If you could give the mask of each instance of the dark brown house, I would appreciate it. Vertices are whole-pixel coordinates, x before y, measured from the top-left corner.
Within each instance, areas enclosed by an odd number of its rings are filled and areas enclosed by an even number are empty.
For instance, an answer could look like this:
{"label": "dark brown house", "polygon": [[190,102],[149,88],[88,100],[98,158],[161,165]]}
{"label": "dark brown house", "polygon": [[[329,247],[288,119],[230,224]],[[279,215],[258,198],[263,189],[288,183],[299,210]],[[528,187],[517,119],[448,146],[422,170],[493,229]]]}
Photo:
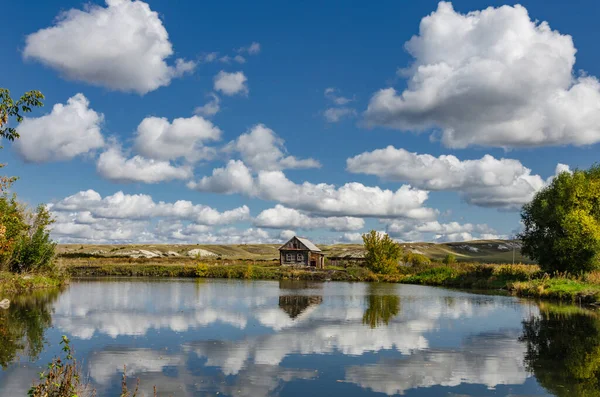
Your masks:
{"label": "dark brown house", "polygon": [[279,248],[280,254],[280,265],[297,266],[308,266],[321,269],[324,268],[324,255],[320,249],[307,239],[301,238],[295,236]]}

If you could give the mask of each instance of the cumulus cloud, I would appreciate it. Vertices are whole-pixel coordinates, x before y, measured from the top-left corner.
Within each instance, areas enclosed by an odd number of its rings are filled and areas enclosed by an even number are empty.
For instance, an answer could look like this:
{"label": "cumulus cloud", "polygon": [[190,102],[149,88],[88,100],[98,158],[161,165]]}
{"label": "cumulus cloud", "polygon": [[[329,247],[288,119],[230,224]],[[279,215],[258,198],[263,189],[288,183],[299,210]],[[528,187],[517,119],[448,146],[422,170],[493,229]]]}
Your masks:
{"label": "cumulus cloud", "polygon": [[287,178],[282,171],[261,171],[255,178],[242,161],[231,160],[226,167],[215,169],[212,175],[203,177],[200,181],[188,183],[188,187],[199,191],[223,193],[238,193],[266,200],[274,201],[289,207],[325,216],[382,217],[404,217],[414,219],[430,219],[436,217],[437,211],[423,206],[428,197],[428,192],[404,185],[396,191],[366,186],[360,183],[347,183],[340,187],[323,183],[315,184],[308,182],[297,184]]}
{"label": "cumulus cloud", "polygon": [[[239,241],[245,238],[242,231],[237,232],[227,229],[210,232],[213,226],[232,224],[250,219],[250,210],[246,205],[221,212],[212,207],[183,200],[172,202],[155,202],[151,196],[142,194],[132,195],[120,192],[104,197],[93,189],[76,193],[50,205],[49,207],[56,220],[51,234],[62,241],[127,242],[192,242],[207,241],[224,243],[230,241]],[[271,236],[262,232],[258,233],[254,231],[257,238],[272,241]],[[251,234],[245,236],[250,238]]]}
{"label": "cumulus cloud", "polygon": [[208,120],[198,116],[187,118],[177,118],[170,122],[166,118],[150,117],[145,118],[137,128],[137,134],[135,138],[135,149],[142,155],[148,158],[158,160],[174,160],[183,158],[190,162],[195,162],[201,159],[210,158],[215,150],[204,146],[206,142],[219,140],[221,136],[221,130]]}
{"label": "cumulus cloud", "polygon": [[19,126],[20,139],[13,144],[17,152],[25,161],[39,163],[44,162],[69,160],[73,158],[104,146],[104,141],[101,131],[101,126],[104,116],[89,108],[89,102],[85,96],[79,93],[68,99],[67,104],[56,104],[50,113],[37,118],[26,118]]}
{"label": "cumulus cloud", "polygon": [[214,78],[214,90],[220,92],[225,95],[232,96],[237,94],[248,95],[247,78],[242,71],[230,73],[224,71],[220,71]]}
{"label": "cumulus cloud", "polygon": [[[538,175],[532,175],[531,170],[523,165],[520,161],[512,159],[497,159],[490,155],[486,155],[476,160],[461,160],[451,155],[442,155],[437,157],[427,154],[418,154],[389,146],[385,148],[363,153],[351,158],[347,159],[347,170],[356,173],[375,175],[387,180],[406,182],[423,189],[437,191],[449,190],[459,192],[468,203],[480,206],[507,209],[515,209],[530,201],[536,192],[545,186],[546,182]],[[557,172],[568,171],[568,166],[559,163]]]}
{"label": "cumulus cloud", "polygon": [[289,168],[318,168],[322,165],[316,160],[311,158],[305,159],[298,159],[294,156],[286,156],[286,150],[284,146],[284,141],[272,130],[261,124],[253,126],[247,133],[242,134],[235,140],[231,142],[226,146],[225,151],[239,153],[244,163],[249,165],[253,171],[270,170],[279,170]]}
{"label": "cumulus cloud", "polygon": [[297,210],[280,205],[274,207],[263,211],[255,219],[255,224],[260,227],[282,229],[290,229],[290,228],[307,230],[318,229],[328,229],[334,231],[348,231],[359,230],[363,228],[365,223],[363,219],[350,217],[311,217]]}
{"label": "cumulus cloud", "polygon": [[201,116],[210,117],[216,115],[220,110],[220,98],[215,94],[211,92],[210,97],[211,99],[203,105],[195,108],[194,113]]}
{"label": "cumulus cloud", "polygon": [[178,167],[171,165],[169,161],[165,161],[150,159],[137,155],[129,159],[126,158],[122,151],[121,147],[115,144],[110,147],[99,156],[97,163],[97,171],[103,177],[109,180],[124,183],[136,182],[151,183],[155,183],[173,180],[184,180],[192,178],[193,172],[191,166],[184,166]]}
{"label": "cumulus cloud", "polygon": [[235,193],[252,194],[254,181],[250,170],[246,167],[242,161],[236,160],[230,160],[225,167],[214,169],[211,176],[205,176],[197,182],[191,181],[187,183],[188,188],[195,190],[209,192],[230,194]]}
{"label": "cumulus cloud", "polygon": [[507,236],[500,236],[496,234],[496,231],[486,224],[459,223],[455,222],[441,223],[437,220],[433,221],[395,220],[387,221],[383,220],[386,225],[386,232],[391,236],[408,242],[419,241],[451,242],[458,241],[468,241],[482,239],[493,239],[504,238]]}
{"label": "cumulus cloud", "polygon": [[157,13],[151,10],[148,4],[142,1],[120,0],[106,0],[107,8],[89,4],[84,10],[71,9],[59,15],[55,25],[27,36],[25,48],[23,54],[26,59],[35,59],[56,70],[69,79],[81,81],[115,90],[143,94],[169,84],[172,79],[194,70],[196,63],[178,59],[172,67],[165,61],[174,53],[168,35]]}
{"label": "cumulus cloud", "polygon": [[383,89],[373,95],[365,115],[366,123],[371,126],[378,125],[403,130],[423,130],[439,127],[443,144],[449,147],[462,148],[472,145],[512,147],[555,145],[589,145],[600,141],[600,83],[597,78],[585,75],[573,77],[576,50],[571,37],[552,30],[546,22],[539,23],[531,19],[523,6],[505,6],[462,14],[455,11],[449,2],[440,2],[436,11],[421,20],[419,34],[406,43],[406,49],[414,58],[414,64],[399,73],[408,78],[408,88],[399,94],[394,88]]}

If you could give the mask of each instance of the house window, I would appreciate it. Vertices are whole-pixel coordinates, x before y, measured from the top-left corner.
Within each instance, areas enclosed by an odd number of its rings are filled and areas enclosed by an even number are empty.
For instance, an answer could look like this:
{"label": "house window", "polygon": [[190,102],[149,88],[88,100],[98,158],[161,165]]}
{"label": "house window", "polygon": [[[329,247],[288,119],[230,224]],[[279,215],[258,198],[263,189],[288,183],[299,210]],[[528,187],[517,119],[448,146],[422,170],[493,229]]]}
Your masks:
{"label": "house window", "polygon": [[286,254],[286,260],[287,262],[291,262],[293,257],[292,254],[288,254],[290,253]]}
{"label": "house window", "polygon": [[303,254],[299,253],[298,255],[297,253],[297,260],[298,262],[302,262],[304,258]]}

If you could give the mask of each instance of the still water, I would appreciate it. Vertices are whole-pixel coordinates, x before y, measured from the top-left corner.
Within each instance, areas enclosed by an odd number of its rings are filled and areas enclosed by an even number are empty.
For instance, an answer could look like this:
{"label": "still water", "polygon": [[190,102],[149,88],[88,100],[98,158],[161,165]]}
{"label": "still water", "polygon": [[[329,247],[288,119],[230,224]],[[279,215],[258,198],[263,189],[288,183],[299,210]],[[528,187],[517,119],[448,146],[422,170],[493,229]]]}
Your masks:
{"label": "still water", "polygon": [[156,384],[159,396],[390,396],[600,396],[598,375],[600,364],[600,318],[593,312],[574,307],[540,304],[511,297],[480,295],[429,287],[389,284],[198,280],[103,279],[74,281],[65,291],[15,298],[9,310],[0,310],[0,396],[23,396],[44,365],[60,352],[60,337],[64,334],[70,337],[75,353],[99,396],[118,396],[124,364],[132,381],[139,378],[142,395],[151,395]]}

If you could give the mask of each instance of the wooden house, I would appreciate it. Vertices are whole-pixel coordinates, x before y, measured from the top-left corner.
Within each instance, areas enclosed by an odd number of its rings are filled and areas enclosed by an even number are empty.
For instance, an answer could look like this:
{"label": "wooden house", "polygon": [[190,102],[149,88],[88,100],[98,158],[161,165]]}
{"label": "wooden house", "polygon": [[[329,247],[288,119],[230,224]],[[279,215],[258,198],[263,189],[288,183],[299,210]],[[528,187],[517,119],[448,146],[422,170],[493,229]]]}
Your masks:
{"label": "wooden house", "polygon": [[295,236],[279,248],[280,256],[280,265],[297,266],[304,266],[322,269],[324,268],[324,258],[325,256],[319,248],[306,238],[300,238]]}

